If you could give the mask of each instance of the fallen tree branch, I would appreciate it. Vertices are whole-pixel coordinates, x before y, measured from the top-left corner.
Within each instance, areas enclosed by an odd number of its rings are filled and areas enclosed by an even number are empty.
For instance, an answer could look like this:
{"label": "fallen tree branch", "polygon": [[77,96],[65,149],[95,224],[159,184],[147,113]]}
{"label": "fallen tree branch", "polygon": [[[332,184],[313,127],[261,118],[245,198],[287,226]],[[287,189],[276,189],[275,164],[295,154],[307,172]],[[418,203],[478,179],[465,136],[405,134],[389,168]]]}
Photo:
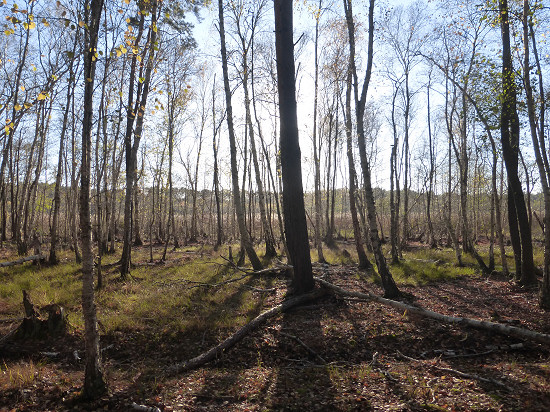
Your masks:
{"label": "fallen tree branch", "polygon": [[548,345],[550,344],[550,334],[541,333],[513,326],[509,326],[489,321],[484,321],[468,318],[444,315],[440,313],[385,298],[372,294],[346,290],[317,277],[313,277],[318,283],[342,295],[375,301],[379,303],[399,309],[406,312],[435,319],[447,323],[465,325],[474,328],[498,333],[513,337],[527,340]]}
{"label": "fallen tree branch", "polygon": [[327,363],[321,356],[307,345],[299,338],[296,336],[280,331],[279,334],[287,337],[294,340],[300,345],[305,348],[308,353],[319,360],[323,365],[326,365]]}
{"label": "fallen tree branch", "polygon": [[463,378],[475,380],[482,382],[496,385],[501,387],[509,391],[512,391],[509,387],[503,383],[497,380],[490,378],[486,378],[479,375],[467,373],[451,368],[441,367],[407,356],[398,351],[397,352],[398,356],[411,361],[423,364],[429,367],[429,368],[444,372],[453,374],[459,376]]}
{"label": "fallen tree branch", "polygon": [[132,402],[131,406],[132,410],[133,410],[141,412],[160,412],[160,409],[157,407],[151,407],[144,405],[140,405],[134,402]]}
{"label": "fallen tree branch", "polygon": [[46,256],[39,254],[35,255],[32,255],[27,257],[23,257],[13,261],[5,262],[0,262],[0,267],[9,267],[21,264],[28,261],[37,261],[41,260],[46,259]]}
{"label": "fallen tree branch", "polygon": [[199,367],[219,357],[225,351],[233,346],[241,340],[248,334],[256,329],[270,318],[286,311],[291,308],[301,304],[318,298],[326,294],[326,289],[317,289],[306,294],[291,298],[276,306],[262,313],[245,325],[232,335],[217,345],[205,352],[187,361],[173,365],[167,369],[168,374],[174,374],[179,373]]}
{"label": "fallen tree branch", "polygon": [[222,256],[219,256],[223,259],[227,261],[229,266],[230,266],[236,270],[242,272],[246,274],[255,276],[260,275],[276,275],[282,272],[292,269],[292,266],[283,264],[280,264],[276,266],[255,271],[249,269],[244,267],[239,266],[230,260]]}
{"label": "fallen tree branch", "polygon": [[21,321],[25,318],[19,317],[21,318],[12,318],[0,319],[0,323],[12,323]]}

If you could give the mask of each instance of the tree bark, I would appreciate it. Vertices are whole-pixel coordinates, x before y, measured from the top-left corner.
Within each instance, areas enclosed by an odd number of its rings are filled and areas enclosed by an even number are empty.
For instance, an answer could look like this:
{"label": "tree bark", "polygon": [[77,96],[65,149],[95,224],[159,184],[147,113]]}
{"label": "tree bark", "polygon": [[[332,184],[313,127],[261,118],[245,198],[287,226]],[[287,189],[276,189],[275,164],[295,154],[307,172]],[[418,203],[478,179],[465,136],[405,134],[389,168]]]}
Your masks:
{"label": "tree bark", "polygon": [[249,234],[247,230],[239,186],[239,179],[237,165],[237,159],[236,140],[233,122],[233,115],[231,99],[231,90],[229,82],[225,36],[224,20],[223,1],[219,0],[218,4],[219,8],[219,29],[221,45],[222,66],[226,101],[226,107],[228,130],[230,145],[231,168],[233,197],[233,201],[242,244],[254,269],[260,271],[262,265],[253,247]]}
{"label": "tree bark", "polygon": [[508,177],[508,191],[509,223],[516,262],[516,276],[520,273],[519,280],[521,284],[526,285],[537,283],[533,255],[532,235],[528,219],[526,206],[522,187],[518,172],[520,124],[517,109],[516,85],[515,85],[511,51],[508,6],[507,0],[499,0],[500,19],[502,42],[502,97],[501,120],[501,135],[502,151]]}
{"label": "tree bark", "polygon": [[345,118],[346,130],[346,143],[349,174],[349,188],[350,210],[352,220],[356,250],[358,254],[359,266],[360,269],[369,269],[373,267],[367,256],[363,246],[363,242],[360,225],[357,212],[356,201],[356,178],[355,163],[353,155],[352,138],[351,98],[352,78],[351,70],[349,70],[347,78],[346,99],[345,106],[346,114]]}
{"label": "tree bark", "polygon": [[82,160],[80,198],[80,224],[82,248],[82,274],[83,278],[82,295],[82,305],[85,328],[84,337],[86,345],[85,370],[84,385],[82,395],[86,398],[94,399],[104,394],[107,389],[103,376],[99,346],[99,335],[96,310],[94,299],[93,277],[94,259],[92,247],[90,208],[91,139],[93,118],[93,96],[96,61],[95,57],[101,13],[103,6],[103,0],[91,0],[86,2],[85,17],[86,26],[84,48],[84,110],[82,136]]}
{"label": "tree bark", "polygon": [[312,271],[302,181],[301,158],[298,131],[295,77],[292,0],[275,0],[274,4],[275,26],[275,35],[280,125],[280,152],[283,187],[283,209],[285,232],[290,261],[294,268],[292,287],[297,294],[305,293],[313,289],[314,285]]}
{"label": "tree bark", "polygon": [[367,159],[364,128],[364,115],[367,93],[372,70],[373,53],[374,33],[374,0],[370,0],[369,9],[369,25],[368,58],[366,71],[360,98],[359,95],[358,77],[355,62],[355,26],[354,24],[351,0],[344,0],[344,7],[346,14],[346,18],[348,29],[350,52],[350,62],[354,83],[354,90],[356,113],[356,125],[358,136],[359,148],[364,188],[370,239],[375,257],[376,264],[381,278],[385,296],[389,298],[394,298],[399,297],[400,293],[393,279],[382,250],[378,230],[373,190],[371,184],[371,178],[370,165]]}

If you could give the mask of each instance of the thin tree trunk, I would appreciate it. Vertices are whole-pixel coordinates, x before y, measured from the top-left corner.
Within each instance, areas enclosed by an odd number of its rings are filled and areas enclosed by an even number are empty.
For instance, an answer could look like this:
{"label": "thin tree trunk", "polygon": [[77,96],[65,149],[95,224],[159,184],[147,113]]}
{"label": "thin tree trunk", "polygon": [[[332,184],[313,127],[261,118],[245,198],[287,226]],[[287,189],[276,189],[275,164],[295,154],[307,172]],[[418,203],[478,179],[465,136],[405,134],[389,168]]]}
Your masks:
{"label": "thin tree trunk", "polygon": [[352,77],[351,70],[349,70],[347,78],[346,99],[345,107],[346,113],[345,119],[346,127],[346,142],[348,163],[349,175],[349,189],[350,211],[352,220],[356,250],[358,254],[359,266],[360,269],[370,269],[372,266],[364,250],[360,225],[358,217],[355,198],[357,189],[355,183],[356,179],[355,162],[353,157],[352,136],[351,100]]}
{"label": "thin tree trunk", "polygon": [[230,145],[231,168],[234,206],[239,228],[242,244],[254,269],[259,270],[263,267],[254,250],[250,236],[246,228],[245,218],[241,200],[241,195],[239,189],[239,181],[236,154],[236,140],[233,123],[233,116],[231,98],[231,90],[229,82],[229,77],[227,63],[227,55],[225,37],[223,5],[223,1],[219,0],[218,4],[219,8],[219,27],[221,46],[222,63],[223,69],[224,86],[226,101],[227,120]]}
{"label": "thin tree trunk", "polygon": [[90,209],[90,179],[91,141],[93,114],[93,96],[96,61],[94,57],[97,42],[101,13],[103,6],[103,0],[91,0],[90,4],[86,2],[85,20],[86,24],[84,54],[84,78],[86,79],[84,89],[84,111],[82,135],[82,163],[80,201],[80,224],[83,255],[82,268],[83,283],[82,290],[82,305],[85,328],[84,336],[86,345],[85,374],[83,392],[83,397],[94,399],[106,392],[106,385],[104,381],[99,348],[99,335],[95,302],[94,303],[93,275],[94,257],[92,249]]}
{"label": "thin tree trunk", "polygon": [[376,219],[376,211],[373,192],[371,184],[371,177],[370,166],[367,158],[366,151],[364,127],[364,115],[367,93],[371,75],[373,55],[374,31],[374,0],[370,0],[369,9],[369,25],[368,56],[367,67],[360,98],[359,95],[358,77],[355,62],[355,29],[354,25],[351,0],[344,0],[344,8],[346,12],[350,50],[350,62],[352,70],[356,108],[356,118],[361,166],[363,174],[363,180],[370,238],[373,249],[378,270],[381,278],[385,296],[389,298],[397,298],[400,294],[387,265],[381,246]]}
{"label": "thin tree trunk", "polygon": [[516,258],[516,277],[519,273],[519,280],[521,284],[526,285],[537,283],[533,258],[532,234],[530,229],[522,186],[518,175],[519,143],[520,125],[517,111],[516,88],[514,80],[510,41],[508,5],[507,0],[499,0],[499,6],[501,22],[502,48],[502,82],[503,90],[501,120],[501,135],[502,151],[508,177],[508,187],[509,225]]}

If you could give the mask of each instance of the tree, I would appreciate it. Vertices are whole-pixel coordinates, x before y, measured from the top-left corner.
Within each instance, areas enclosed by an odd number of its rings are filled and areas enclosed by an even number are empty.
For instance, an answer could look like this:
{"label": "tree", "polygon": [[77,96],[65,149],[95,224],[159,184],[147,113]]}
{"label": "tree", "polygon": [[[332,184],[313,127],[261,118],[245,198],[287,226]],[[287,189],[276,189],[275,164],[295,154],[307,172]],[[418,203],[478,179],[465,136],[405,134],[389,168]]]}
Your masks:
{"label": "tree", "polygon": [[[538,52],[533,20],[535,9],[531,8],[528,0],[523,0],[523,16],[522,20],[524,52],[523,71],[523,79],[526,95],[529,123],[537,167],[539,171],[540,181],[544,198],[544,246],[543,282],[541,286],[539,305],[545,309],[550,311],[550,180],[550,165],[546,148],[545,133],[545,122],[546,102],[543,75]],[[538,117],[536,112],[535,99],[531,82],[530,41],[531,39],[537,74],[539,93],[538,98],[539,104]]]}
{"label": "tree", "polygon": [[239,189],[239,181],[237,165],[236,140],[233,122],[233,115],[231,97],[231,90],[229,80],[225,34],[224,20],[223,1],[219,0],[218,4],[219,8],[219,27],[224,87],[226,102],[226,113],[230,146],[232,186],[234,204],[242,245],[247,254],[252,265],[255,270],[261,269],[262,265],[253,247],[251,239],[246,227],[245,218],[241,201],[241,195]]}
{"label": "tree", "polygon": [[363,174],[363,181],[367,211],[367,216],[369,228],[369,235],[375,257],[378,271],[381,277],[384,290],[384,296],[388,298],[397,298],[400,294],[389,269],[381,247],[376,217],[376,210],[371,180],[370,164],[367,158],[366,150],[364,126],[364,117],[367,93],[372,71],[374,35],[374,0],[370,0],[369,7],[369,23],[368,56],[367,66],[361,92],[359,96],[359,87],[355,56],[355,25],[353,15],[351,0],[344,0],[344,7],[348,29],[350,53],[349,58],[353,80],[356,116],[356,124],[360,156],[361,167]]}
{"label": "tree", "polygon": [[83,278],[82,295],[82,305],[85,327],[85,332],[84,336],[86,345],[85,374],[83,393],[84,398],[94,399],[105,393],[107,388],[103,376],[99,346],[99,336],[93,285],[94,254],[92,248],[90,206],[91,144],[93,117],[93,93],[97,54],[96,50],[101,14],[103,7],[103,0],[91,0],[85,2],[84,74],[84,109],[82,129],[82,153],[80,200],[80,223],[82,250],[82,274]]}
{"label": "tree", "polygon": [[318,127],[317,123],[318,107],[318,96],[319,60],[318,52],[319,36],[319,25],[322,12],[322,0],[319,0],[318,9],[314,11],[315,23],[314,58],[314,97],[313,120],[313,134],[312,138],[313,144],[314,170],[315,169],[314,183],[315,217],[315,223],[314,232],[315,244],[318,254],[318,261],[321,262],[326,263],[323,253],[320,231],[321,221],[321,209],[320,166],[320,161],[319,157],[320,147],[318,150],[318,142],[317,131]]}
{"label": "tree", "polygon": [[[150,14],[151,20],[145,45],[140,56],[133,54],[132,58],[128,92],[127,121],[124,141],[126,161],[126,185],[124,215],[124,239],[120,270],[121,278],[125,279],[130,270],[131,257],[132,213],[132,203],[137,172],[137,156],[142,135],[145,110],[151,83],[151,78],[157,51],[158,16],[160,12],[158,5],[158,0],[152,0],[149,4],[141,3],[145,8],[139,12],[138,32],[135,37],[132,47],[137,50],[141,47],[140,41],[144,33],[145,16]],[[139,83],[134,97],[134,89],[136,85],[136,71],[138,71]],[[140,62],[138,70],[138,61]]]}
{"label": "tree", "polygon": [[306,219],[302,181],[301,160],[301,154],[299,142],[295,88],[295,74],[293,28],[293,17],[292,0],[275,0],[274,4],[275,26],[275,36],[277,71],[277,79],[279,102],[281,170],[283,185],[283,211],[286,240],[290,259],[294,271],[292,286],[295,293],[300,294],[307,292],[314,287]]}
{"label": "tree", "polygon": [[499,0],[500,22],[502,45],[502,64],[501,131],[501,140],[503,157],[507,172],[508,180],[508,216],[510,232],[516,264],[516,276],[521,284],[526,285],[537,283],[533,255],[532,236],[521,182],[519,178],[518,164],[519,160],[519,146],[520,126],[517,108],[517,94],[510,41],[510,27],[508,5],[507,0]]}

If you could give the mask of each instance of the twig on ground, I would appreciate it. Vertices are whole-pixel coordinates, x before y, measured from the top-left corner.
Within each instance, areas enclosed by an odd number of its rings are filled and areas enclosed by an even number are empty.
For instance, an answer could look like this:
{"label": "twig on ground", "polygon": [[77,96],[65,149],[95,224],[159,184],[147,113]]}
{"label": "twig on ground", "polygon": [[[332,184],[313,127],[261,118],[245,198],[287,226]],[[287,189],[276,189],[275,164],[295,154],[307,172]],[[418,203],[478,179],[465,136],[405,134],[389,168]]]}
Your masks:
{"label": "twig on ground", "polygon": [[428,363],[425,361],[413,358],[403,354],[399,351],[397,351],[397,355],[400,357],[410,361],[422,364],[432,369],[444,372],[451,373],[464,378],[475,380],[486,383],[493,384],[507,390],[507,391],[511,391],[511,388],[499,381],[491,378],[486,378],[479,375],[467,373],[451,368],[441,367]]}
{"label": "twig on ground", "polygon": [[296,336],[280,331],[279,334],[285,336],[294,340],[308,351],[311,355],[315,357],[324,365],[328,364],[327,363],[317,352],[312,349],[307,345],[299,338]]}
{"label": "twig on ground", "polygon": [[149,407],[144,405],[140,405],[134,402],[131,405],[132,410],[135,410],[141,412],[161,412],[159,408],[157,407]]}
{"label": "twig on ground", "polygon": [[25,318],[19,317],[21,318],[12,318],[0,319],[0,323],[10,323],[22,321]]}

